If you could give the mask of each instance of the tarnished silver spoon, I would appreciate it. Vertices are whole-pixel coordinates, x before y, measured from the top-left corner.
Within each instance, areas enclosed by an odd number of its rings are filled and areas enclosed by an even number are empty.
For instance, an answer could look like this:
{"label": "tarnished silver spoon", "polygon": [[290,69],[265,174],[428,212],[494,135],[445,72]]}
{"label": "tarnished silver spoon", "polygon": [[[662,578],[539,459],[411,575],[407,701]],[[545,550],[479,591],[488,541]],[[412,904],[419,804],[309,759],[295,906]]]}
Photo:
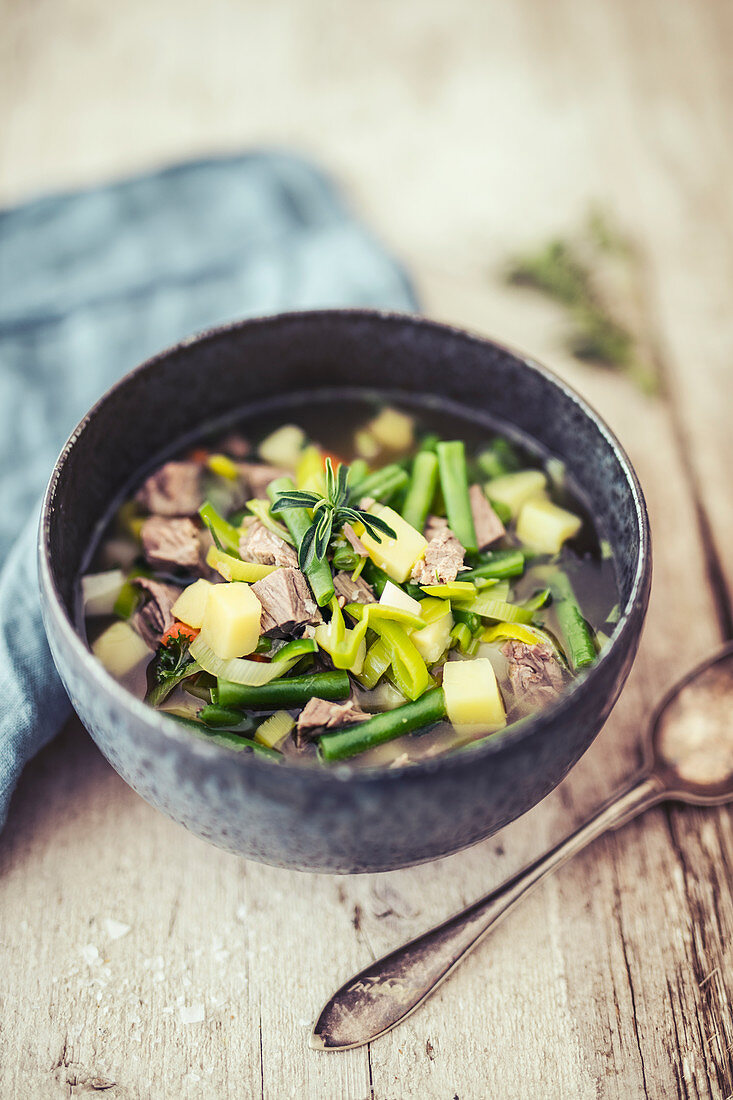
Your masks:
{"label": "tarnished silver spoon", "polygon": [[310,1042],[313,1049],[342,1050],[359,1046],[382,1036],[415,1011],[508,912],[547,876],[602,835],[625,824],[650,807],[667,800],[713,806],[733,799],[733,645],[729,645],[676,684],[661,703],[652,721],[646,743],[646,765],[634,781],[559,845],[483,898],[422,935],[376,961],[348,981],[325,1004],[314,1027]]}

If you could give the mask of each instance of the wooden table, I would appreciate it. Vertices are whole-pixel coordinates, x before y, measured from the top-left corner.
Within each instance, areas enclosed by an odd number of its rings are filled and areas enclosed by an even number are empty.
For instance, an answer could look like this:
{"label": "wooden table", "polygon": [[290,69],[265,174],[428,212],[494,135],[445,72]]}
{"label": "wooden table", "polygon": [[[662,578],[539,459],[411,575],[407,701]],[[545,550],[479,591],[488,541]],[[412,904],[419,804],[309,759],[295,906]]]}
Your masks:
{"label": "wooden table", "polygon": [[[535,893],[415,1017],[373,1046],[337,1056],[309,1051],[307,1033],[320,1002],[350,973],[489,888],[567,832],[637,766],[639,734],[664,688],[732,632],[731,363],[733,356],[733,8],[728,0],[413,1],[332,4],[327,1],[183,5],[170,0],[130,0],[112,7],[85,0],[4,1],[0,6],[0,197],[7,202],[53,186],[85,182],[197,152],[273,142],[294,145],[321,159],[343,180],[363,214],[412,267],[427,312],[492,334],[548,361],[600,408],[627,447],[647,493],[655,539],[655,584],[646,632],[635,669],[607,727],[567,781],[541,805],[499,835],[459,855],[422,868],[368,877],[306,876],[252,864],[213,849],[156,813],[119,779],[75,723],[26,770],[0,845],[0,1097],[77,1097],[99,1089],[114,1097],[476,1098],[729,1097],[733,1094],[733,816],[729,810],[659,809],[591,849]],[[653,321],[668,396],[649,400],[620,377],[572,364],[559,350],[563,319],[550,305],[502,286],[494,273],[506,251],[575,225],[591,200],[605,201],[634,235],[645,259],[644,305]]]}

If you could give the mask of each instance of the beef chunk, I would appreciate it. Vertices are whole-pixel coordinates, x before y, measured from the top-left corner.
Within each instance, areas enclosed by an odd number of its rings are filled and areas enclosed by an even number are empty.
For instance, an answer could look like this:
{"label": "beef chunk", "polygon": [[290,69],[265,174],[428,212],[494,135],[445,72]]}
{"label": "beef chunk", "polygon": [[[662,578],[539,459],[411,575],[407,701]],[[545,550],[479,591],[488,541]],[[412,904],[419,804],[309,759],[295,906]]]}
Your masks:
{"label": "beef chunk", "polygon": [[340,728],[360,722],[370,717],[351,699],[343,703],[331,702],[315,697],[310,699],[298,717],[295,733],[296,744],[301,745],[310,740],[320,731]]}
{"label": "beef chunk", "polygon": [[510,683],[517,701],[536,708],[552,701],[565,685],[565,673],[550,645],[546,643],[531,645],[516,641],[509,641],[501,648],[508,661],[508,671]]}
{"label": "beef chunk", "polygon": [[136,500],[151,513],[167,517],[195,515],[203,500],[200,465],[194,462],[184,461],[172,461],[165,464],[146,480],[136,496]]}
{"label": "beef chunk", "polygon": [[475,484],[470,487],[469,498],[479,551],[486,549],[489,545],[505,535],[505,527],[491,506],[480,484]]}
{"label": "beef chunk", "polygon": [[446,523],[441,526],[433,516],[433,522],[426,525],[426,531],[431,531],[424,556],[414,566],[411,577],[413,583],[424,585],[440,583],[449,583],[455,580],[459,571],[463,566],[464,548]]}
{"label": "beef chunk", "polygon": [[221,450],[226,454],[231,456],[236,459],[245,459],[251,454],[251,444],[244,436],[237,432],[232,432],[223,439],[221,443]]}
{"label": "beef chunk", "polygon": [[242,559],[246,561],[268,565],[291,567],[297,567],[297,554],[293,548],[278,535],[273,532],[256,520],[250,524],[240,538],[239,549]]}
{"label": "beef chunk", "polygon": [[151,649],[156,650],[161,637],[174,623],[172,608],[181,591],[175,586],[144,577],[134,578],[132,583],[142,591],[144,598],[144,603],[134,616],[133,625],[146,643]]}
{"label": "beef chunk", "polygon": [[429,542],[444,530],[448,528],[448,519],[432,515],[428,515],[425,525],[424,532],[425,537]]}
{"label": "beef chunk", "polygon": [[146,519],[142,525],[141,534],[143,548],[146,559],[151,565],[158,567],[197,569],[199,565],[201,549],[198,529],[189,518],[167,518],[155,515]]}
{"label": "beef chunk", "polygon": [[357,554],[361,557],[368,557],[368,552],[360,538],[356,535],[352,526],[348,523],[343,526],[343,532],[344,536]]}
{"label": "beef chunk", "polygon": [[280,568],[251,586],[262,606],[261,629],[262,633],[271,636],[283,636],[300,635],[305,627],[319,624],[323,620],[304,575],[298,568]]}
{"label": "beef chunk", "polygon": [[334,576],[334,588],[342,607],[346,603],[354,603],[367,604],[377,602],[375,594],[372,588],[362,577],[352,580],[348,572],[336,572]]}
{"label": "beef chunk", "polygon": [[289,476],[290,472],[284,469],[260,463],[244,462],[238,462],[237,467],[247,487],[249,498],[268,499],[267,488],[271,481],[278,477]]}

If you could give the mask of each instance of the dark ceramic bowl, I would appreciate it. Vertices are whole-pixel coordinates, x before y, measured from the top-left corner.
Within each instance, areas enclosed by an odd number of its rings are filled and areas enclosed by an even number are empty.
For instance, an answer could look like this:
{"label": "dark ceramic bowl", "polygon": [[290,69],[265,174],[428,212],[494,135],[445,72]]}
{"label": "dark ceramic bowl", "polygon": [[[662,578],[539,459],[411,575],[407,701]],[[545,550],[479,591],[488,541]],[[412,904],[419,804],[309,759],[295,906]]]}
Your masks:
{"label": "dark ceramic bowl", "polygon": [[[45,499],[40,534],[40,576],[45,623],[55,662],[78,714],[111,764],[140,795],[201,837],[254,860],[305,870],[347,873],[394,869],[457,851],[488,836],[527,811],[552,790],[591,744],[610,712],[634,658],[648,600],[651,572],[648,520],[641,489],[626,456],[606,426],[581,399],[546,370],[489,341],[424,319],[362,311],[324,311],[250,320],[185,341],[134,370],[106,394],[76,429],[56,465]],[[75,588],[87,554],[111,505],[165,449],[198,431],[202,422],[225,418],[248,404],[292,393],[333,387],[362,389],[365,378],[374,389],[404,395],[430,395],[515,427],[564,461],[593,513],[601,519],[617,563],[622,615],[611,641],[587,676],[575,682],[553,706],[478,747],[401,770],[286,767],[210,743],[144,705],[114,681],[91,655],[75,622]]]}

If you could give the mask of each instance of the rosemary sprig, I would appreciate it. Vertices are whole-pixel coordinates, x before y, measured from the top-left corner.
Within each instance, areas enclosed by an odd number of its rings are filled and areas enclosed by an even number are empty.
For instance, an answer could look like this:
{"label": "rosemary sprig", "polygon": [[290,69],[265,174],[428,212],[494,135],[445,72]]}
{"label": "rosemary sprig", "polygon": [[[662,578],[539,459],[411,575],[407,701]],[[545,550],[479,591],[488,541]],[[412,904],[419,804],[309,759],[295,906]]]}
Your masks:
{"label": "rosemary sprig", "polygon": [[349,485],[349,466],[340,463],[335,474],[330,457],[326,458],[325,469],[326,490],[324,495],[300,490],[289,490],[278,495],[272,504],[272,512],[293,508],[306,508],[312,510],[312,522],[305,532],[298,548],[298,562],[301,570],[305,571],[313,560],[324,561],[333,535],[339,532],[346,523],[361,523],[365,530],[379,543],[383,535],[394,538],[397,534],[392,527],[379,517],[351,505]]}

